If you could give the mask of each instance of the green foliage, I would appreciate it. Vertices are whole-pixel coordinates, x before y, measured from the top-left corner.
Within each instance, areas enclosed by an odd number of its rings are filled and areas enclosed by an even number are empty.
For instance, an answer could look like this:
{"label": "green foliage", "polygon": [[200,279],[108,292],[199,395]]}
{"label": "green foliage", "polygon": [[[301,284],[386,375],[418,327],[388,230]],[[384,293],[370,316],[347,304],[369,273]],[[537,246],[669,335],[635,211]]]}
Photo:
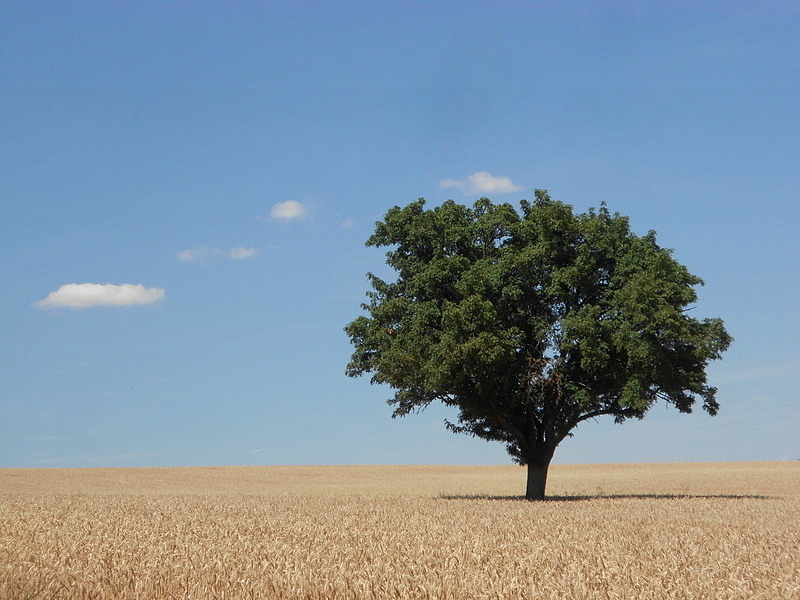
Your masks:
{"label": "green foliage", "polygon": [[687,313],[697,298],[694,288],[703,282],[672,258],[670,251],[657,246],[655,231],[640,237],[631,232],[628,219],[602,206],[581,215],[537,189],[534,202],[521,201],[521,214],[509,204],[496,205],[484,197],[470,208],[451,201],[427,210],[423,199],[389,211],[366,245],[389,248],[386,261],[398,274],[397,280],[389,283],[369,273],[372,288],[365,312],[344,328],[355,348],[346,372],[350,377],[370,373],[373,382],[394,387],[394,416],[406,415],[438,400],[458,409],[458,423],[447,423],[451,430],[505,443],[511,456],[521,464],[548,464],[556,447],[581,421],[607,414],[619,421],[643,417],[656,400],[663,400],[688,413],[698,398],[706,411],[714,416],[719,407],[705,372],[709,361],[719,358],[732,341],[720,319],[695,320]]}

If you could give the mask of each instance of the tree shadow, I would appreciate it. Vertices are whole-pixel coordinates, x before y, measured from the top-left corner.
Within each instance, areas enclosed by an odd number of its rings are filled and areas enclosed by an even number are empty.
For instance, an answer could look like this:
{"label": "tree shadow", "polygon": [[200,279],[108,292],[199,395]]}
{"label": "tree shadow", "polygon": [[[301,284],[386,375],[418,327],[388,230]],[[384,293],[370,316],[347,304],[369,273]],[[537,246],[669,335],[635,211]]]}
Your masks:
{"label": "tree shadow", "polygon": [[749,499],[764,500],[773,500],[779,498],[775,496],[742,494],[692,494],[686,493],[664,494],[612,494],[598,493],[600,494],[570,495],[556,495],[548,496],[543,500],[529,500],[523,495],[500,495],[468,494],[460,495],[440,494],[437,498],[447,500],[491,500],[533,502],[560,502],[583,501],[610,499],[614,500],[621,499],[645,499],[668,500],[703,499],[718,499],[741,500]]}

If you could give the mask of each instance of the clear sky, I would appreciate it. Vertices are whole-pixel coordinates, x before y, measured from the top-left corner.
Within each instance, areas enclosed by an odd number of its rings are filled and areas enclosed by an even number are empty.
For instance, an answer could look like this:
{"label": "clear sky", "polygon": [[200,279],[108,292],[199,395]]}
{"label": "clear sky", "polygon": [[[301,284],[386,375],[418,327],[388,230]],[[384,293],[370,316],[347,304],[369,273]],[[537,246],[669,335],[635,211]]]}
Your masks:
{"label": "clear sky", "polygon": [[342,328],[360,313],[369,270],[388,276],[383,250],[363,245],[388,208],[425,197],[432,207],[449,198],[469,204],[484,194],[497,202],[516,202],[542,187],[580,212],[601,203],[629,217],[637,234],[656,229],[660,244],[706,282],[694,315],[723,318],[736,343],[709,371],[722,408],[714,419],[699,409],[689,416],[658,404],[643,422],[586,422],[555,453],[559,463],[800,459],[799,249],[800,185],[800,6],[795,2],[237,2],[4,2],[0,11],[0,467],[400,463],[499,464],[509,462],[502,445],[451,435],[441,422],[454,414],[442,408],[392,421],[389,390],[343,376],[351,349]]}

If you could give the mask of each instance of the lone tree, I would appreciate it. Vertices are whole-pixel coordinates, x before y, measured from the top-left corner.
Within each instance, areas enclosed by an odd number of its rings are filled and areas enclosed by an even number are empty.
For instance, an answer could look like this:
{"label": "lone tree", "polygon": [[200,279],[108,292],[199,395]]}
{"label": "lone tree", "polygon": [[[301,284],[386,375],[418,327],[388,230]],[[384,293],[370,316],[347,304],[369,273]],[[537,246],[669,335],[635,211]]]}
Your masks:
{"label": "lone tree", "polygon": [[512,460],[528,467],[526,498],[544,499],[548,468],[557,446],[583,421],[608,414],[618,423],[634,417],[641,419],[659,398],[688,414],[698,397],[709,414],[717,414],[716,389],[708,385],[705,369],[710,360],[719,358],[732,342],[721,319],[693,319],[688,312],[697,298],[694,287],[703,283],[656,243],[655,231],[640,237],[631,232],[628,218],[608,211],[605,206],[575,215],[571,206],[551,199],[545,191],[535,190],[535,202],[521,201],[521,215],[509,204],[497,205],[483,197],[470,208],[451,201],[427,211],[424,199],[390,210],[365,244],[390,247],[386,262],[398,272],[397,280],[389,283],[368,272],[372,288],[363,314],[344,328],[355,348],[345,373],[354,377],[370,372],[372,382],[394,387],[394,417],[417,411],[438,400],[459,410],[457,423],[444,421],[449,430],[505,443]]}

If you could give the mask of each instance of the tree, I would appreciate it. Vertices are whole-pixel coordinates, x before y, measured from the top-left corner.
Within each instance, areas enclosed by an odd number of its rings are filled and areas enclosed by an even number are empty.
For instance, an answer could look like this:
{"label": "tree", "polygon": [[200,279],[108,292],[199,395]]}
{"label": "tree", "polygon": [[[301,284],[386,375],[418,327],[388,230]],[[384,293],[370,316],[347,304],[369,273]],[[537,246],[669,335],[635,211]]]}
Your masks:
{"label": "tree", "polygon": [[450,201],[427,211],[424,199],[389,210],[365,244],[376,247],[388,246],[387,262],[399,275],[392,283],[368,273],[371,288],[363,314],[344,328],[355,348],[345,373],[353,377],[370,373],[372,383],[387,384],[395,389],[393,417],[408,415],[438,400],[459,410],[457,423],[445,421],[448,430],[504,443],[514,461],[528,467],[526,498],[544,499],[548,467],[557,447],[583,421],[609,414],[618,424],[630,418],[642,418],[656,401],[663,400],[688,414],[699,397],[710,416],[717,413],[716,389],[708,385],[705,369],[710,360],[719,359],[732,341],[720,319],[697,320],[688,314],[698,298],[694,288],[703,283],[657,244],[654,230],[641,237],[631,232],[628,218],[608,211],[605,205],[576,215],[571,206],[551,199],[546,191],[535,190],[535,202],[521,201],[521,215],[513,206],[480,199],[471,208]]}

